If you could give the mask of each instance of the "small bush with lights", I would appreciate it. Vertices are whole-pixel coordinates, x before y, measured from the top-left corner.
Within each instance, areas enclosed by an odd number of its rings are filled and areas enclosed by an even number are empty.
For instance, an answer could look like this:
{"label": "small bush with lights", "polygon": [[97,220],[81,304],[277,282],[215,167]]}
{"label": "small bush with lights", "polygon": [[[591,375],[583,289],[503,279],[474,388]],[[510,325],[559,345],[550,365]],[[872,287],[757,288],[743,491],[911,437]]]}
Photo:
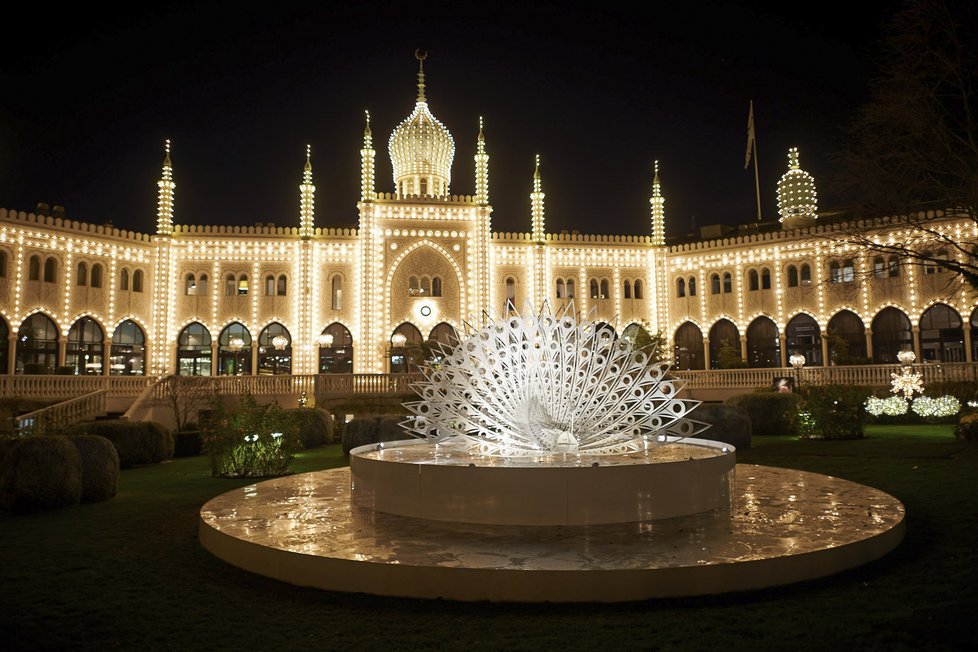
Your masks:
{"label": "small bush with lights", "polygon": [[213,476],[220,477],[266,477],[286,474],[295,454],[303,447],[296,418],[276,403],[260,405],[249,393],[241,398],[240,405],[232,409],[218,405],[203,435],[204,452],[209,458]]}

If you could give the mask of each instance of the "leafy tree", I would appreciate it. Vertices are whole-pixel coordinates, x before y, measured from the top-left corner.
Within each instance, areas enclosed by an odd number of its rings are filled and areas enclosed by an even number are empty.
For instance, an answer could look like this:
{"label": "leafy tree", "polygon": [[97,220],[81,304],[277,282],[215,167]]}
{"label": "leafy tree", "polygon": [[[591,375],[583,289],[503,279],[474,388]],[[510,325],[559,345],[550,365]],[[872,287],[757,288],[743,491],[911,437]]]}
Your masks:
{"label": "leafy tree", "polygon": [[741,356],[741,352],[739,348],[731,345],[727,339],[723,339],[717,353],[717,364],[719,369],[727,369],[744,368],[748,365]]}
{"label": "leafy tree", "polygon": [[951,272],[949,279],[961,278],[978,291],[978,260],[975,243],[956,238],[933,219],[935,212],[964,217],[978,224],[978,47],[978,10],[970,0],[910,0],[887,22],[877,54],[879,70],[871,83],[869,100],[855,115],[841,151],[836,154],[832,188],[837,194],[857,199],[851,210],[851,217],[888,216],[891,225],[906,234],[892,240],[879,237],[851,218],[837,239],[883,256],[897,255],[904,265],[940,265]]}

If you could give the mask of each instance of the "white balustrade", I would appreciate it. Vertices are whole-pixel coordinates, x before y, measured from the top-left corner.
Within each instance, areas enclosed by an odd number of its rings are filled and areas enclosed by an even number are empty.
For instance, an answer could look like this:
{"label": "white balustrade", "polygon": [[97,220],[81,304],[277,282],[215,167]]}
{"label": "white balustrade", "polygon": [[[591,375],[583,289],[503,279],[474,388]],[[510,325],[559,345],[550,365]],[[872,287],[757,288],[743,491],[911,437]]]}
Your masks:
{"label": "white balustrade", "polygon": [[14,418],[15,430],[20,433],[42,434],[60,429],[81,421],[91,420],[105,413],[107,402],[107,392],[103,388],[93,392],[34,411]]}

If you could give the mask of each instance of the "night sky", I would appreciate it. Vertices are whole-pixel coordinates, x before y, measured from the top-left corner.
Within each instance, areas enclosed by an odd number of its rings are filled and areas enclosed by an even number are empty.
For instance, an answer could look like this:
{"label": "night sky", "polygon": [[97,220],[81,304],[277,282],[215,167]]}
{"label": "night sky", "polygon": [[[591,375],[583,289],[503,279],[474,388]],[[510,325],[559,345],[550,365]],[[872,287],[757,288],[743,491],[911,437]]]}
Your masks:
{"label": "night sky", "polygon": [[[593,3],[365,3],[265,3],[255,12],[238,3],[127,5],[134,13],[101,15],[88,2],[55,11],[41,2],[7,23],[0,62],[0,206],[31,211],[38,201],[65,205],[69,218],[153,232],[163,140],[172,138],[176,188],[175,220],[195,224],[298,224],[298,191],[306,143],[312,144],[318,226],[356,225],[363,109],[371,110],[379,191],[393,191],[387,141],[391,130],[412,110],[416,94],[415,48],[425,49],[429,107],[456,138],[452,193],[472,194],[477,116],[485,116],[494,231],[530,230],[529,200],[534,154],[541,154],[548,231],[648,234],[652,163],[659,158],[669,234],[712,223],[744,223],[756,218],[753,172],[744,170],[748,100],[754,99],[764,218],[776,218],[775,184],[787,165],[787,147],[800,147],[802,168],[823,179],[849,116],[866,98],[872,47],[891,3],[814,4],[702,2],[679,8],[649,2],[643,10]],[[818,196],[823,211],[840,202],[824,191]]]}

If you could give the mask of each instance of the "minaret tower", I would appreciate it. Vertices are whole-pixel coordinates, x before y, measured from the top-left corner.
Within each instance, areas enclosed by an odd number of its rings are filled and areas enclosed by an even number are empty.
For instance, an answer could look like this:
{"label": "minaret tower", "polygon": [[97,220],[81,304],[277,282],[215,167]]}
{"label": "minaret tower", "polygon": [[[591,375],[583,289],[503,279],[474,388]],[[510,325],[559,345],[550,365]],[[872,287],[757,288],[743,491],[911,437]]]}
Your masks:
{"label": "minaret tower", "polygon": [[158,182],[159,191],[158,198],[158,212],[157,235],[170,235],[173,231],[173,210],[175,183],[173,181],[173,173],[170,155],[170,142],[168,138],[165,142],[165,154],[161,178]]}
{"label": "minaret tower", "polygon": [[651,225],[651,244],[654,246],[665,246],[665,232],[664,198],[662,195],[659,174],[659,163],[656,159],[654,166],[654,174],[652,196],[650,199],[652,224]]}
{"label": "minaret tower", "polygon": [[483,120],[480,115],[479,122],[479,131],[477,141],[477,151],[474,158],[475,162],[475,195],[476,203],[482,206],[488,205],[489,201],[488,190],[489,186],[488,175],[488,167],[489,157],[485,149],[485,139],[483,131]]}
{"label": "minaret tower", "polygon": [[314,200],[316,187],[313,184],[312,176],[311,153],[311,146],[309,144],[306,149],[307,157],[303,174],[303,180],[299,187],[300,197],[300,224],[299,235],[303,238],[308,238],[312,236],[314,232]]}
{"label": "minaret tower", "polygon": [[539,244],[545,243],[545,238],[544,203],[545,194],[542,190],[542,185],[539,167],[540,167],[540,156],[536,154],[536,165],[533,180],[533,191],[530,196],[531,202],[532,228],[532,239]]}
{"label": "minaret tower", "polygon": [[366,123],[364,133],[364,142],[361,151],[361,201],[366,202],[370,202],[374,200],[375,196],[375,163],[374,165],[375,151],[372,145],[372,134],[370,126],[370,120],[369,111],[365,111],[365,115]]}

